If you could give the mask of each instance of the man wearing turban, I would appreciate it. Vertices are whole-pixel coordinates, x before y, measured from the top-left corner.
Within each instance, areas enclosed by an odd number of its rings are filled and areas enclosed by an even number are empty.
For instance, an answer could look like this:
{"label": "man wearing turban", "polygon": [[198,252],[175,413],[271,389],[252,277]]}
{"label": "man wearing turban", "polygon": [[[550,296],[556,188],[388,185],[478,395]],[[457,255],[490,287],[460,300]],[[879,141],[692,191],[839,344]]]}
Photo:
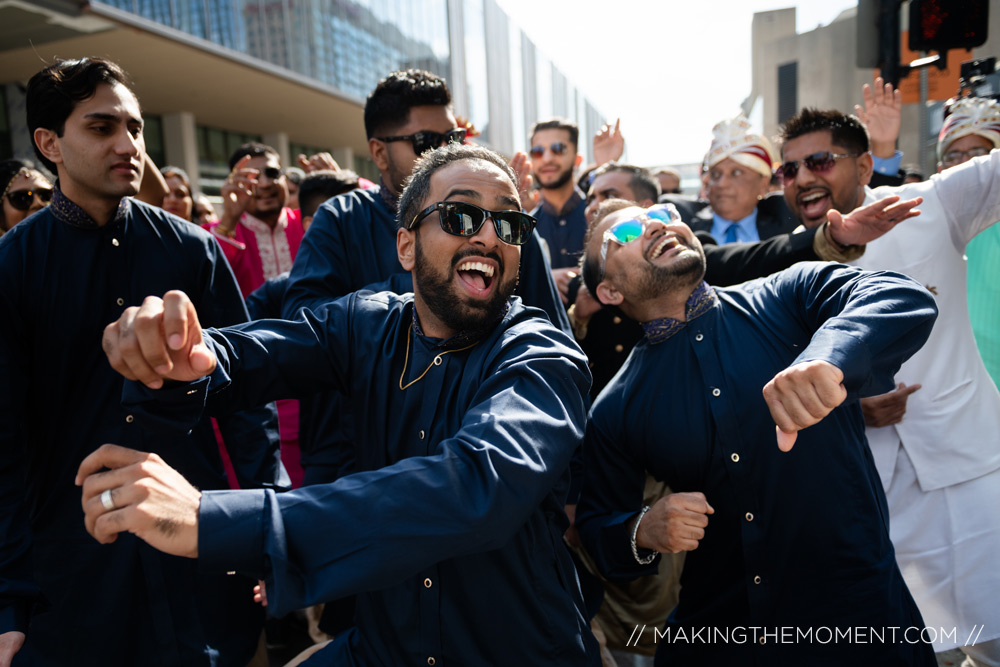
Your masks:
{"label": "man wearing turban", "polygon": [[[976,341],[984,363],[994,382],[1000,387],[1000,282],[997,278],[1000,273],[1000,226],[994,225],[981,233],[966,246],[969,313]],[[951,104],[940,133],[938,142],[939,172],[963,163],[975,157],[988,154],[993,148],[1000,147],[1000,105],[995,100],[979,98],[963,98]]]}
{"label": "man wearing turban", "polygon": [[[708,231],[721,244],[736,242],[755,242],[793,231],[797,223],[783,204],[781,197],[767,197],[775,156],[774,148],[766,137],[752,132],[749,122],[742,115],[719,123],[713,129],[713,142],[704,162],[707,199],[709,204],[689,216],[688,223],[694,231]],[[686,207],[678,206],[684,215]]]}

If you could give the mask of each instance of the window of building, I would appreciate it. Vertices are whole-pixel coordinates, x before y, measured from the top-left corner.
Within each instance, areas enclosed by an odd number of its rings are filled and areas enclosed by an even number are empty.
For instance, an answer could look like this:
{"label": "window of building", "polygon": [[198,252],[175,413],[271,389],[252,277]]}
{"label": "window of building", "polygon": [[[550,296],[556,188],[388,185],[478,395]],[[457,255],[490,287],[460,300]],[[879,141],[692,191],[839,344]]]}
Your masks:
{"label": "window of building", "polygon": [[797,90],[797,61],[778,66],[778,124],[783,123],[796,114],[798,109]]}
{"label": "window of building", "polygon": [[147,153],[153,162],[157,167],[161,167],[165,166],[165,152],[162,117],[158,115],[144,114],[143,117],[144,124],[143,133]]}
{"label": "window of building", "polygon": [[262,137],[258,135],[242,133],[198,125],[197,130],[197,135],[199,170],[198,178],[201,191],[209,195],[220,195],[222,183],[229,173],[229,158],[238,147],[245,143],[262,141]]}

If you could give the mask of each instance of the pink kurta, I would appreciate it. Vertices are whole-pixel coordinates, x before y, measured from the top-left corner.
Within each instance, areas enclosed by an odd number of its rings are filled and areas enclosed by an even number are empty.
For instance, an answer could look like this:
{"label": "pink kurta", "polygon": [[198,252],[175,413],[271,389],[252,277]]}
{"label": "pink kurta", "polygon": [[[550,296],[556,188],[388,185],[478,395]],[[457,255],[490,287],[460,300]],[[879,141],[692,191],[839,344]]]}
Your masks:
{"label": "pink kurta", "polygon": [[[202,226],[213,234],[223,251],[234,273],[244,298],[268,280],[290,270],[305,232],[301,222],[301,210],[284,208],[273,228],[263,221],[247,213],[243,215],[236,227],[234,238],[217,233],[218,221]],[[301,486],[302,471],[299,461],[298,428],[299,424],[299,413],[298,400],[277,400],[282,459],[295,487]]]}

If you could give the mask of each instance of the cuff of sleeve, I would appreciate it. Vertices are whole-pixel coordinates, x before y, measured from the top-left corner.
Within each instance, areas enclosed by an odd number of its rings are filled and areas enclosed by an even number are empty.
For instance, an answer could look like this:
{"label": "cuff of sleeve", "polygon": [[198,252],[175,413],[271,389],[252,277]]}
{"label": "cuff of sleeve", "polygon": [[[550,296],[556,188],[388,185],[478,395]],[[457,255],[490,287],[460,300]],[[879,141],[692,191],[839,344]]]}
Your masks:
{"label": "cuff of sleeve", "polygon": [[264,577],[264,557],[263,552],[264,538],[263,516],[267,490],[243,490],[235,491],[203,491],[199,513],[198,538],[199,569],[207,573],[215,573],[235,571],[259,579]]}
{"label": "cuff of sleeve", "polygon": [[897,149],[891,158],[881,158],[873,155],[873,165],[874,171],[884,175],[895,176],[900,170],[903,153]]}
{"label": "cuff of sleeve", "polygon": [[792,364],[818,360],[828,362],[840,369],[844,373],[843,383],[848,393],[856,393],[868,383],[872,364],[870,352],[866,344],[853,335],[836,329],[821,328],[814,334],[810,343]]}
{"label": "cuff of sleeve", "polygon": [[29,616],[28,605],[22,601],[14,600],[0,609],[0,634],[14,631],[27,633],[29,622]]}
{"label": "cuff of sleeve", "polygon": [[822,227],[818,231],[813,238],[813,251],[821,260],[843,263],[849,262],[858,259],[864,254],[865,246],[861,245],[839,246],[828,238],[827,230],[829,223],[824,222]]}
{"label": "cuff of sleeve", "polygon": [[125,380],[122,392],[122,406],[134,413],[139,424],[146,428],[164,429],[169,432],[188,433],[197,423],[203,415],[211,375],[189,383],[177,383],[167,382],[162,389],[152,389],[137,381]]}

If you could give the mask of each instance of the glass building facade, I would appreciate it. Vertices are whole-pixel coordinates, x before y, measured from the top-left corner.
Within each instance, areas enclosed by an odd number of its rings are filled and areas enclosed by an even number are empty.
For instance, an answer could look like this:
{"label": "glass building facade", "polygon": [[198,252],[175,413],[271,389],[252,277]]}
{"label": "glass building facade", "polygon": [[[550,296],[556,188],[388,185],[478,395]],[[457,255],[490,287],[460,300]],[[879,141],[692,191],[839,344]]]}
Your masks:
{"label": "glass building facade", "polygon": [[[102,4],[131,13],[327,85],[347,95],[363,100],[380,79],[393,70],[417,67],[446,77],[455,95],[456,113],[471,121],[482,134],[478,140],[506,154],[526,148],[528,131],[534,122],[559,114],[580,123],[582,137],[591,137],[603,120],[596,109],[537,48],[492,0],[105,0]],[[211,152],[199,156],[209,171],[218,169],[218,137],[199,133],[199,148]]]}

